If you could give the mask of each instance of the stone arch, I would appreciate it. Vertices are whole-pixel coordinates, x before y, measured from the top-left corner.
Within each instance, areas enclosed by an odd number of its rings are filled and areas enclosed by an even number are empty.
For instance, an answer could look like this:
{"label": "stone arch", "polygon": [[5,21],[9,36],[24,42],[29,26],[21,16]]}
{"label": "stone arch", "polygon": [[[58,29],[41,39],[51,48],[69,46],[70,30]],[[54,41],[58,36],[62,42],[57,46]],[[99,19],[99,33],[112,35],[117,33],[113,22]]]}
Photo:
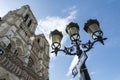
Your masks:
{"label": "stone arch", "polygon": [[35,64],[36,64],[36,60],[34,56],[33,56],[31,52],[30,56],[32,59],[34,63]]}
{"label": "stone arch", "polygon": [[12,42],[13,40],[17,48],[18,47],[23,46],[23,42],[21,41],[22,40],[17,37],[12,37]]}
{"label": "stone arch", "polygon": [[12,37],[11,41],[13,52],[14,50],[14,54],[18,54],[19,57],[20,55],[20,57],[24,55],[24,49],[23,42],[17,37]]}
{"label": "stone arch", "polygon": [[16,39],[16,45],[19,46],[23,46],[22,41],[20,39]]}
{"label": "stone arch", "polygon": [[33,67],[35,64],[35,63],[32,57],[30,56],[29,55],[28,65],[29,67]]}
{"label": "stone arch", "polygon": [[12,40],[10,41],[12,48],[11,46],[11,51],[14,51],[16,48],[16,44],[14,40]]}
{"label": "stone arch", "polygon": [[22,61],[23,57],[23,52],[22,48],[18,47],[17,46],[16,53],[13,54],[17,55]]}
{"label": "stone arch", "polygon": [[38,60],[37,56],[33,53],[31,53],[30,56],[32,59],[34,63],[33,67],[34,65],[34,68],[37,66]]}

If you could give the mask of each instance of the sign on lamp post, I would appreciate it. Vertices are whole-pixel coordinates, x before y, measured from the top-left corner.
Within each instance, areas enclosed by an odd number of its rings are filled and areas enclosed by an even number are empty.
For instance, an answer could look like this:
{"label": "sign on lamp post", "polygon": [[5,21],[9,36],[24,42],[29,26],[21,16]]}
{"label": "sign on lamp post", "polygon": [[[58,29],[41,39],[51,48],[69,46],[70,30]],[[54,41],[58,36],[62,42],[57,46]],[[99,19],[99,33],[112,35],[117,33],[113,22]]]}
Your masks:
{"label": "sign on lamp post", "polygon": [[73,69],[72,70],[72,74],[73,78],[79,73],[80,75],[80,69],[83,64],[84,62],[85,64],[85,62],[88,57],[86,54],[86,53],[83,52],[80,57],[77,63]]}

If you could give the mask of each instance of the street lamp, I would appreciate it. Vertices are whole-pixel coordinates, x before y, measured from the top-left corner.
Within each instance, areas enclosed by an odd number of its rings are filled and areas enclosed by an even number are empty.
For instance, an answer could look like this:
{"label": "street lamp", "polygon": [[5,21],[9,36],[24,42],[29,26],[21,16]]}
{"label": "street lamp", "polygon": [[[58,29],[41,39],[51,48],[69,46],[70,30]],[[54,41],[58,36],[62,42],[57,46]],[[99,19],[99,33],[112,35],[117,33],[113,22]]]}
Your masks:
{"label": "street lamp", "polygon": [[68,26],[67,24],[66,31],[70,37],[71,41],[76,41],[80,39],[79,32],[79,27],[77,23],[75,23],[71,22]]}
{"label": "street lamp", "polygon": [[94,20],[91,19],[86,22],[88,23],[85,23],[84,30],[91,35],[93,39],[99,41],[103,44],[104,44],[103,40],[102,39],[103,33],[101,29],[100,28],[99,23],[96,19]]}
{"label": "street lamp", "polygon": [[[58,30],[55,30],[50,33],[50,38],[52,42],[52,46],[51,44],[52,49],[55,49],[53,50],[58,51],[59,50],[61,46],[61,41],[63,36],[61,31],[60,33]],[[57,52],[55,52],[56,54],[57,56]]]}
{"label": "street lamp", "polygon": [[[82,58],[85,57],[81,55],[86,55],[86,53],[87,52],[92,49],[94,44],[97,42],[102,42],[100,43],[104,44],[104,40],[108,39],[107,38],[103,38],[103,33],[101,29],[100,30],[99,22],[95,19],[90,19],[85,23],[84,28],[84,30],[92,36],[93,40],[94,41],[90,41],[90,39],[88,42],[84,43],[82,43],[81,39],[80,41],[79,29],[79,25],[76,23],[72,22],[68,24],[66,28],[66,32],[69,36],[72,43],[72,46],[70,47],[64,47],[64,49],[60,49],[61,45],[61,41],[63,36],[62,34],[63,33],[57,30],[52,31],[50,34],[50,38],[52,42],[52,45],[51,46],[53,50],[52,53],[55,53],[57,57],[58,51],[62,51],[68,55],[77,55],[79,60],[81,62],[77,63],[79,64],[79,68],[80,68],[79,72],[82,73],[84,73],[85,80],[90,80],[90,77],[86,68],[85,61],[87,58],[87,56],[84,58],[86,59]],[[81,59],[83,59],[85,60],[83,61],[84,60],[80,60]]]}

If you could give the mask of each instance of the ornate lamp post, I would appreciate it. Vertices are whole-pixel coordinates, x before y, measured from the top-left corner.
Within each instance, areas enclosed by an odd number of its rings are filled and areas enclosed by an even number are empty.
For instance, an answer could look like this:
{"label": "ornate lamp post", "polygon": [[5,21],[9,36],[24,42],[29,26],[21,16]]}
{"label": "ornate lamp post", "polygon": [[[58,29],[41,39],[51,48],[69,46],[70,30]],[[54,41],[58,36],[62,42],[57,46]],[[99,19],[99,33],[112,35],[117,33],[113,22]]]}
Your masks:
{"label": "ornate lamp post", "polygon": [[[94,41],[90,41],[90,40],[86,43],[82,43],[82,41],[80,39],[79,31],[79,27],[77,23],[72,23],[74,22],[69,23],[66,28],[66,31],[69,36],[72,43],[72,46],[70,47],[64,47],[64,49],[60,49],[61,45],[61,41],[63,36],[62,33],[63,32],[60,32],[57,30],[52,31],[50,34],[50,39],[52,40],[52,44],[51,46],[53,50],[52,53],[55,53],[57,57],[58,51],[62,51],[68,55],[77,55],[79,60],[81,59],[83,53],[84,54],[86,55],[86,51],[87,52],[91,49],[92,49],[94,44],[97,42],[99,42],[103,44],[104,46],[104,40],[108,39],[107,38],[103,38],[103,33],[101,29],[100,30],[99,22],[95,19],[91,19],[89,20],[85,23],[84,30],[92,36],[93,40]],[[79,72],[84,74],[84,79],[87,80],[91,80],[85,64],[85,61],[77,63],[79,64]],[[75,47],[76,48],[75,50],[77,51],[74,51],[74,49]],[[81,64],[78,63],[83,63]]]}

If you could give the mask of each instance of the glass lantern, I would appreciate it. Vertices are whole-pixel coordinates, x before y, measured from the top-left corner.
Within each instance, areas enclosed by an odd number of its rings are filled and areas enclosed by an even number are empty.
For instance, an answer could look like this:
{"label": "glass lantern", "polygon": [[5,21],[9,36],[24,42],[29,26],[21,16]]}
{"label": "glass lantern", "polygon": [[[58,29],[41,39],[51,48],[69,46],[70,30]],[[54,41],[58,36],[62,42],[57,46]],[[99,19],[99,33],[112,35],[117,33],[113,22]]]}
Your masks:
{"label": "glass lantern", "polygon": [[54,49],[59,49],[61,46],[61,41],[63,36],[61,31],[60,33],[58,30],[55,30],[50,33],[50,38],[52,42],[51,48],[52,47]]}
{"label": "glass lantern", "polygon": [[86,22],[88,23],[85,23],[84,30],[91,35],[94,40],[98,39],[98,38],[103,36],[103,32],[101,30],[99,26],[99,22],[95,19],[91,19]]}
{"label": "glass lantern", "polygon": [[68,24],[66,28],[66,31],[68,35],[69,35],[71,40],[74,41],[76,41],[80,39],[79,32],[79,27],[77,23],[74,23],[72,22]]}

